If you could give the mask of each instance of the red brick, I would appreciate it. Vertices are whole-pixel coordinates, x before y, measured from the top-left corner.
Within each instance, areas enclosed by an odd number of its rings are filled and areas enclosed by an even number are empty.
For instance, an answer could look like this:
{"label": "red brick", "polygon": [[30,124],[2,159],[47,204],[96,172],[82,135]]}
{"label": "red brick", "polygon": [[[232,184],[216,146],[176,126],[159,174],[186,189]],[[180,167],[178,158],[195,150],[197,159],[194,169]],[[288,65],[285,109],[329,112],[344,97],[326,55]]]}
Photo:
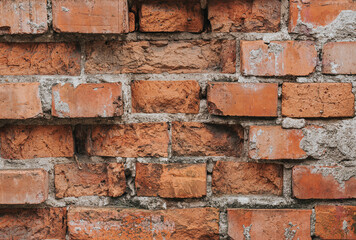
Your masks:
{"label": "red brick", "polygon": [[212,178],[212,187],[213,193],[218,195],[247,194],[261,194],[282,195],[283,187],[283,166],[275,164],[265,164],[241,162],[234,162],[218,161],[214,166]]}
{"label": "red brick", "polygon": [[43,202],[47,199],[48,193],[48,174],[45,170],[41,169],[34,169],[30,170],[0,170],[0,204],[39,204]]}
{"label": "red brick", "polygon": [[315,231],[315,235],[323,239],[356,239],[356,206],[333,206],[330,205],[326,206],[316,206],[315,209],[316,216]]}
{"label": "red brick", "polygon": [[296,209],[228,209],[228,236],[235,240],[254,239],[311,239],[310,224],[312,210]]}
{"label": "red brick", "polygon": [[80,168],[75,164],[61,164],[55,166],[55,181],[56,197],[58,198],[69,197],[92,196],[90,195],[101,196],[106,196],[117,197],[123,195],[126,190],[126,182],[124,170],[124,165],[120,163],[85,164],[80,163]]}
{"label": "red brick", "polygon": [[210,114],[228,116],[245,116],[268,117],[277,117],[278,91],[278,84],[270,83],[230,83],[218,82],[216,83],[209,83],[207,93],[208,108]]}
{"label": "red brick", "polygon": [[[356,62],[356,57],[355,59],[356,51],[356,42],[331,42],[324,45],[323,50],[323,73],[330,74],[356,74],[356,68],[355,70]],[[355,8],[356,12],[356,2],[354,2]]]}
{"label": "red brick", "polygon": [[22,119],[33,118],[38,116],[42,114],[42,106],[41,101],[39,95],[39,83],[4,83],[0,85],[0,119]]}
{"label": "red brick", "polygon": [[136,17],[134,13],[133,12],[129,12],[129,32],[134,32],[136,29],[136,19],[135,19]]}
{"label": "red brick", "polygon": [[89,131],[86,137],[86,152],[90,155],[104,156],[121,157],[168,157],[168,145],[169,141],[168,130],[168,125],[165,123],[133,123],[135,124],[117,125],[98,125],[89,127]]}
{"label": "red brick", "polygon": [[90,33],[125,33],[129,32],[129,26],[128,5],[127,0],[105,0],[97,1],[75,0],[77,1],[69,0],[53,0],[52,4],[53,18],[53,27],[55,31],[60,32]]}
{"label": "red brick", "polygon": [[49,157],[72,157],[74,153],[74,145],[73,141],[72,130],[70,126],[39,126],[14,125],[3,127],[0,132],[1,142],[1,157],[7,159],[25,159]]}
{"label": "red brick", "polygon": [[27,209],[14,208],[10,209],[0,209],[0,239],[65,239],[66,233],[66,208],[49,208]]}
{"label": "red brick", "polygon": [[84,84],[81,84],[76,87],[69,83],[63,85],[59,83],[52,88],[52,115],[57,117],[66,118],[77,118],[100,117],[111,117],[123,115],[123,107],[122,98],[121,83]]}
{"label": "red brick", "polygon": [[183,0],[179,1],[171,0],[153,0],[149,1],[143,1],[140,7],[139,12],[139,21],[140,31],[145,32],[200,32],[203,30],[204,22],[203,10],[201,9],[200,0]]}
{"label": "red brick", "polygon": [[236,73],[236,40],[213,40],[209,41],[199,40],[191,40],[189,41],[145,41],[133,42],[115,41],[105,42],[101,41],[89,42],[86,46],[86,59],[85,68],[87,73],[92,74],[109,73],[113,74],[128,73],[161,73],[165,72],[170,73],[209,73],[213,72],[222,73]]}
{"label": "red brick", "polygon": [[351,0],[343,0],[331,1],[325,2],[325,0],[309,0],[305,1],[297,0],[290,0],[289,26],[289,32],[298,32],[299,30],[297,27],[298,22],[298,18],[300,18],[301,23],[307,24],[308,26],[312,26],[314,29],[320,26],[325,26],[329,24],[335,20],[340,13],[344,10],[356,10],[356,5],[355,1]]}
{"label": "red brick", "polygon": [[206,179],[207,177],[205,164],[172,164],[136,163],[136,178],[135,180],[138,196],[159,196],[165,198],[199,198],[206,195],[206,188],[207,184]]}
{"label": "red brick", "polygon": [[281,2],[278,0],[272,0],[268,1],[262,0],[252,0],[248,1],[244,0],[226,0],[222,1],[216,0],[210,0],[208,3],[208,18],[211,24],[212,30],[214,32],[274,32],[279,31],[280,27],[281,9]]}
{"label": "red brick", "polygon": [[199,113],[200,97],[199,99],[200,89],[199,84],[195,81],[136,81],[131,85],[132,99],[132,111],[135,113],[139,112],[150,113]]}
{"label": "red brick", "polygon": [[330,117],[350,117],[354,116],[354,111],[355,97],[352,91],[352,83],[284,83],[282,90],[282,116],[305,118],[321,117],[325,118]]}
{"label": "red brick", "polygon": [[68,230],[70,239],[103,239],[120,240],[143,239],[151,240],[158,239],[183,239],[187,240],[192,239],[219,239],[219,213],[218,209],[210,208],[176,209],[152,211],[153,210],[128,209],[106,208],[70,208],[68,212]]}
{"label": "red brick", "polygon": [[293,169],[293,194],[296,198],[303,199],[335,199],[356,198],[356,177],[354,176],[343,178],[344,173],[347,176],[345,167],[339,166],[294,166]]}
{"label": "red brick", "polygon": [[253,159],[302,159],[307,157],[307,156],[303,149],[300,148],[300,143],[303,137],[302,130],[290,129],[283,129],[279,126],[250,126],[249,140],[250,144],[249,156]]}
{"label": "red brick", "polygon": [[243,128],[239,125],[228,125],[210,124],[191,122],[172,122],[172,150],[174,156],[240,156],[241,154],[243,142]]}
{"label": "red brick", "polygon": [[72,43],[0,43],[0,75],[80,75],[80,49],[76,44]]}
{"label": "red brick", "polygon": [[0,35],[5,34],[40,34],[45,32],[48,30],[47,17],[47,0],[4,0],[0,2],[0,16],[7,16],[0,18]]}
{"label": "red brick", "polygon": [[261,40],[258,41],[241,41],[241,72],[245,75],[268,76],[285,76],[287,75],[304,76],[308,75],[314,72],[318,57],[314,43],[309,41],[271,41],[268,45]]}

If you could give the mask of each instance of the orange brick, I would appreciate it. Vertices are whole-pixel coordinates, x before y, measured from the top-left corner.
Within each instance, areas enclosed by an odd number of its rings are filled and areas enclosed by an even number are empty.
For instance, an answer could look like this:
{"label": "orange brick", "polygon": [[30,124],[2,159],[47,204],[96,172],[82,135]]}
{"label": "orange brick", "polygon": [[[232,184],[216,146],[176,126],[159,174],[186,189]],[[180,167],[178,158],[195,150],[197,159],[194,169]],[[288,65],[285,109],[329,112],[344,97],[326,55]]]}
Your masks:
{"label": "orange brick", "polygon": [[310,224],[312,210],[296,209],[228,209],[228,236],[235,240],[254,239],[260,239],[262,238],[267,240],[278,239],[311,239]]}
{"label": "orange brick", "polygon": [[45,170],[41,169],[34,169],[30,170],[0,170],[0,204],[39,204],[43,202],[47,199],[48,193],[48,174]]}
{"label": "orange brick", "polygon": [[172,150],[174,156],[240,156],[241,154],[243,142],[243,128],[239,125],[230,125],[208,124],[192,122],[172,122]]}
{"label": "orange brick", "polygon": [[5,34],[39,34],[44,33],[48,30],[47,17],[47,0],[2,0],[0,3],[0,16],[4,16],[0,18],[0,35]]}
{"label": "orange brick", "polygon": [[0,85],[0,119],[22,119],[33,118],[38,116],[42,114],[42,106],[41,101],[39,95],[39,83],[5,83]]}
{"label": "orange brick", "polygon": [[39,209],[29,208],[25,209],[19,208],[14,208],[10,209],[0,209],[0,238],[3,239],[66,239],[66,208],[37,208]]}
{"label": "orange brick", "polygon": [[183,239],[187,240],[200,239],[204,239],[219,240],[219,209],[209,208],[176,209],[162,210],[121,209],[113,208],[70,208],[68,212],[68,230],[70,239],[105,239],[120,240],[143,239],[151,240],[158,239]]}
{"label": "orange brick", "polygon": [[63,85],[59,84],[55,85],[52,89],[52,115],[57,117],[66,118],[102,117],[111,117],[118,116],[123,114],[123,107],[122,98],[121,83],[84,84],[80,84],[79,86],[75,87],[71,84],[68,83]]}
{"label": "orange brick", "polygon": [[75,0],[77,1],[69,0],[53,0],[52,4],[53,18],[53,27],[55,31],[60,32],[89,33],[125,33],[129,32],[129,26],[128,5],[127,0],[105,0],[97,1]]}
{"label": "orange brick", "polygon": [[282,195],[283,187],[283,166],[275,164],[265,164],[241,162],[234,162],[218,161],[214,166],[212,178],[212,185],[213,193],[220,195],[225,194],[229,195],[234,194],[263,194]]}
{"label": "orange brick", "polygon": [[195,81],[136,81],[131,85],[132,99],[132,111],[135,113],[139,112],[150,113],[160,113],[164,112],[169,113],[198,113],[199,111],[200,100],[199,96],[200,92],[200,85]]}
{"label": "orange brick", "polygon": [[58,198],[69,197],[92,196],[90,195],[101,196],[108,196],[117,197],[123,195],[126,190],[126,181],[124,171],[124,165],[121,163],[105,163],[101,164],[80,164],[80,170],[76,164],[61,164],[55,166],[55,181],[56,197]]}
{"label": "orange brick", "polygon": [[316,216],[315,229],[315,235],[320,238],[323,239],[356,239],[356,228],[355,230],[356,222],[356,206],[336,206],[329,205],[325,206],[316,206],[315,209]]}
{"label": "orange brick", "polygon": [[212,73],[210,72],[232,73],[236,72],[236,40],[213,40],[209,41],[199,40],[183,41],[142,41],[134,42],[130,41],[126,42],[122,41],[99,41],[89,42],[86,46],[86,60],[85,67],[86,73],[92,74],[109,73],[115,74],[124,73],[161,73],[165,72],[170,73]]}
{"label": "orange brick", "polygon": [[151,1],[143,1],[139,9],[139,21],[140,31],[145,32],[202,32],[204,24],[203,10],[201,9],[200,0],[185,0],[181,1],[169,0],[153,0]]}
{"label": "orange brick", "polygon": [[135,180],[138,196],[159,196],[165,198],[198,198],[206,195],[206,188],[207,184],[206,179],[206,164],[172,164],[136,163],[136,178]]}
{"label": "orange brick", "polygon": [[250,126],[249,140],[250,144],[249,155],[252,159],[302,159],[307,157],[307,156],[303,149],[300,148],[300,143],[303,137],[302,130],[290,129],[283,129],[279,126]]}
{"label": "orange brick", "polygon": [[0,75],[80,75],[80,50],[79,46],[73,43],[0,43]]}
{"label": "orange brick", "polygon": [[337,18],[341,11],[346,10],[356,10],[356,5],[355,1],[351,0],[343,0],[331,1],[325,2],[325,0],[312,0],[304,1],[298,0],[290,0],[289,28],[289,32],[298,32],[298,28],[296,28],[298,19],[300,16],[300,21],[305,24],[313,28],[317,28],[319,26],[325,26],[329,24]]}
{"label": "orange brick", "polygon": [[354,111],[355,97],[352,91],[352,83],[284,83],[282,90],[282,116],[305,118],[321,117],[325,118],[330,117],[350,117],[354,116]]}
{"label": "orange brick", "polygon": [[268,76],[284,76],[288,75],[301,76],[305,76],[314,72],[318,58],[317,52],[314,43],[309,41],[271,41],[268,45],[261,40],[257,41],[241,41],[241,72],[245,75]]}
{"label": "orange brick", "polygon": [[82,141],[86,142],[85,150],[90,155],[102,156],[123,157],[168,157],[168,146],[169,140],[167,123],[135,123],[133,124],[111,125],[105,125],[89,126],[85,137]]}
{"label": "orange brick", "polygon": [[228,83],[218,82],[216,83],[209,83],[207,93],[208,108],[210,114],[228,116],[245,116],[268,117],[277,117],[278,91],[278,84],[268,83]]}
{"label": "orange brick", "polygon": [[25,159],[49,157],[72,157],[74,153],[74,145],[73,141],[72,130],[70,126],[28,126],[20,125],[6,126],[2,128],[0,132],[1,144],[1,157],[7,159]]}
{"label": "orange brick", "polygon": [[[339,74],[356,74],[356,68],[355,70],[356,62],[356,42],[331,42],[324,45],[323,50],[323,73],[336,75]],[[356,2],[354,2],[355,8],[356,12]]]}
{"label": "orange brick", "polygon": [[267,1],[261,0],[253,0],[249,1],[243,0],[226,0],[222,1],[216,0],[210,0],[208,3],[208,18],[211,24],[212,30],[214,32],[275,32],[280,29],[281,7],[281,2],[278,0],[271,0]]}
{"label": "orange brick", "polygon": [[356,198],[356,177],[354,176],[348,179],[342,179],[342,173],[346,174],[346,168],[339,166],[295,166],[293,169],[293,194],[296,198],[303,199],[335,199]]}

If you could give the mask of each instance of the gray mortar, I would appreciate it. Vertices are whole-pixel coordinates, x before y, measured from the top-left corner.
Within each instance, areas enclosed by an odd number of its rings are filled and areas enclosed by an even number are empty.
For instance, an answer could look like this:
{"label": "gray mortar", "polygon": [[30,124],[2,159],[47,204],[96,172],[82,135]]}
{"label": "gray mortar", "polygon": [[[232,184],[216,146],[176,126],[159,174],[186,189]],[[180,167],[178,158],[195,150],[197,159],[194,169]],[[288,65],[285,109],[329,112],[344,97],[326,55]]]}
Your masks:
{"label": "gray mortar", "polygon": [[[221,124],[240,124],[245,128],[244,149],[241,157],[179,157],[171,156],[171,143],[169,149],[170,154],[168,158],[112,158],[79,156],[79,162],[97,163],[106,162],[125,162],[125,173],[127,180],[127,193],[117,198],[91,196],[85,197],[56,199],[54,185],[54,165],[64,163],[75,163],[73,158],[50,158],[19,160],[8,160],[0,158],[0,169],[23,169],[42,168],[48,171],[50,177],[49,198],[45,203],[33,206],[16,206],[20,207],[61,207],[73,205],[82,206],[109,206],[133,208],[156,209],[202,207],[215,207],[220,209],[220,239],[228,239],[227,208],[283,208],[310,209],[319,204],[348,205],[356,205],[356,199],[334,200],[312,200],[304,201],[293,198],[291,184],[291,167],[301,164],[317,166],[321,164],[342,166],[333,171],[318,170],[325,174],[331,174],[341,183],[350,178],[354,172],[356,164],[356,119],[286,119],[281,116],[281,98],[278,103],[278,118],[219,117],[208,115],[206,100],[206,86],[209,81],[244,82],[256,83],[260,82],[279,83],[279,94],[282,82],[353,82],[353,92],[356,93],[356,83],[355,76],[347,75],[325,75],[321,73],[321,61],[317,63],[316,71],[307,77],[296,77],[292,76],[278,77],[268,77],[245,76],[240,73],[240,62],[236,61],[236,74],[209,73],[197,74],[104,74],[89,75],[85,73],[85,49],[87,42],[93,40],[147,41],[161,40],[180,41],[202,39],[206,40],[219,39],[235,39],[237,43],[237,59],[239,59],[240,50],[239,45],[240,40],[262,40],[267,43],[274,41],[297,40],[310,40],[315,42],[319,56],[325,43],[333,41],[356,41],[356,13],[351,11],[343,11],[330,25],[313,29],[307,35],[302,32],[296,33],[288,33],[288,12],[289,0],[282,0],[281,31],[273,33],[217,33],[205,32],[200,34],[184,33],[158,33],[100,34],[59,34],[54,32],[52,28],[52,0],[47,0],[49,30],[46,34],[34,35],[0,35],[0,42],[79,42],[81,47],[81,76],[0,76],[0,83],[9,82],[40,82],[40,95],[44,113],[43,117],[27,120],[0,120],[0,126],[7,124],[37,124],[41,125],[56,124],[69,124],[73,126],[77,124],[117,124],[147,122],[161,122],[184,121],[207,122]],[[207,163],[208,181],[208,193],[206,197],[198,199],[187,199],[181,200],[152,197],[137,197],[134,184],[136,162],[177,163]],[[51,90],[53,85],[58,84],[71,83],[75,86],[82,83],[103,83],[106,82],[122,82],[124,113],[122,117],[94,119],[66,119],[54,118],[50,115],[52,99]],[[214,196],[211,192],[211,175],[215,161],[265,162],[284,164],[283,196],[261,196],[249,195],[227,196]],[[130,83],[135,80],[167,80],[171,81],[182,80],[197,80],[202,89],[202,97],[199,114],[131,114],[131,92]],[[298,128],[311,125],[323,126],[323,129],[302,128],[306,138],[302,140],[301,146],[309,156],[306,160],[266,160],[262,161],[248,159],[248,138],[249,126],[256,125],[277,125],[289,128]],[[315,214],[314,209],[311,219],[311,236],[315,237]],[[299,28],[313,28],[303,23],[299,22]],[[201,0],[202,6],[206,6],[206,0]],[[14,206],[2,205],[0,209]]]}

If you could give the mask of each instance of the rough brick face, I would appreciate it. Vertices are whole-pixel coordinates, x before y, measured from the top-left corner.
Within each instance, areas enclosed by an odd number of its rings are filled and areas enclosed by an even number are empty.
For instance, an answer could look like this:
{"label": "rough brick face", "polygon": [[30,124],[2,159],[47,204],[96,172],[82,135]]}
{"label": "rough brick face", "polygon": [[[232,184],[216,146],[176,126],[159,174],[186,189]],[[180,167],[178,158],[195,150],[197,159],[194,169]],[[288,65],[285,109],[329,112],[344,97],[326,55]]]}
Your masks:
{"label": "rough brick face", "polygon": [[145,32],[200,32],[203,30],[204,22],[203,12],[200,4],[200,0],[185,0],[181,1],[169,0],[155,0],[151,1],[143,1],[140,7],[139,12],[139,21],[140,31]]}
{"label": "rough brick face", "polygon": [[261,41],[241,41],[241,72],[245,75],[268,76],[285,76],[287,75],[304,76],[311,74],[314,70],[317,62],[317,52],[314,43],[309,41],[272,41],[268,44]]}
{"label": "rough brick face", "polygon": [[80,51],[78,45],[71,43],[0,43],[0,75],[80,75]]}
{"label": "rough brick face", "polygon": [[53,0],[52,6],[53,16],[53,27],[55,31],[60,32],[90,33],[127,33],[129,30],[128,5],[127,0],[103,0],[97,1],[75,0],[77,1],[69,0]]}
{"label": "rough brick face", "polygon": [[235,73],[236,57],[236,40],[213,40],[209,41],[197,40],[193,41],[150,41],[128,42],[113,41],[107,42],[89,42],[86,48],[86,65],[85,63],[86,72],[90,74],[105,73],[111,73],[115,74],[122,73],[160,73],[164,72],[173,73],[191,73],[212,72]]}
{"label": "rough brick face", "polygon": [[[323,50],[323,73],[336,75],[337,74],[356,74],[356,68],[355,70],[356,62],[356,42],[331,42],[324,45]],[[355,8],[356,12],[356,2],[354,2]]]}
{"label": "rough brick face", "polygon": [[300,143],[303,137],[302,130],[290,129],[283,129],[279,126],[251,126],[249,136],[250,147],[249,152],[249,156],[254,159],[302,159],[307,157],[306,153],[300,147]]}
{"label": "rough brick face", "polygon": [[106,156],[129,157],[168,157],[168,144],[169,140],[168,131],[168,125],[165,123],[136,123],[138,124],[114,125],[101,125],[89,127],[89,129],[86,141],[86,150],[89,155]]}
{"label": "rough brick face", "polygon": [[0,85],[0,119],[22,119],[33,118],[42,114],[42,106],[39,94],[39,83],[5,83]]}
{"label": "rough brick face", "polygon": [[136,163],[136,180],[137,196],[159,196],[165,198],[198,198],[206,195],[206,164],[154,164]]}
{"label": "rough brick face", "polygon": [[47,17],[47,0],[8,0],[0,1],[0,16],[4,16],[0,18],[0,35],[5,34],[38,34],[46,32],[48,30]]}
{"label": "rough brick face", "polygon": [[281,6],[281,2],[277,0],[266,1],[262,0],[252,0],[248,1],[244,0],[210,0],[208,3],[208,18],[211,24],[212,30],[214,32],[274,32],[279,30],[280,26]]}
{"label": "rough brick face", "polygon": [[145,239],[151,240],[158,239],[219,239],[219,213],[218,209],[208,208],[178,209],[174,209],[154,211],[133,209],[97,208],[70,208],[68,212],[68,230],[70,239],[111,239],[116,240]]}
{"label": "rough brick face", "polygon": [[293,239],[311,239],[310,232],[310,224],[311,210],[295,209],[253,209],[249,210],[245,209],[228,209],[228,234],[232,239],[241,240],[246,239],[248,235],[250,239]]}
{"label": "rough brick face", "polygon": [[316,206],[315,209],[316,216],[315,229],[315,235],[322,239],[356,239],[356,206],[330,206],[324,206]]}
{"label": "rough brick face", "polygon": [[283,169],[282,165],[272,164],[247,163],[245,162],[232,162],[218,161],[214,166],[212,178],[212,185],[213,193],[218,195],[247,194],[252,194],[256,195],[259,194],[282,195],[283,185]]}
{"label": "rough brick face", "polygon": [[90,195],[101,196],[107,196],[118,197],[125,193],[126,187],[126,181],[124,171],[124,167],[122,163],[112,163],[106,164],[80,164],[80,167],[76,164],[61,164],[55,166],[55,179],[56,197],[58,198],[69,197],[92,196]]}
{"label": "rough brick face", "polygon": [[173,155],[178,156],[240,156],[241,154],[243,142],[243,128],[239,125],[227,125],[209,124],[190,122],[172,122],[172,147]]}
{"label": "rough brick face", "polygon": [[0,209],[0,239],[65,239],[66,233],[66,208],[52,208],[24,209],[17,208],[13,209]]}
{"label": "rough brick face", "polygon": [[209,114],[228,116],[241,116],[264,117],[277,117],[278,91],[278,84],[260,83],[215,83],[211,82],[208,86],[207,95]]}
{"label": "rough brick face", "polygon": [[52,88],[52,115],[61,118],[73,118],[96,117],[111,117],[123,115],[123,107],[122,98],[121,83],[86,84],[81,84],[76,87],[69,83],[64,85],[58,84]]}
{"label": "rough brick face", "polygon": [[0,170],[0,204],[39,204],[43,202],[47,199],[48,193],[48,174],[45,170],[41,169],[35,169],[31,170]]}
{"label": "rough brick face", "polygon": [[325,2],[325,0],[310,0],[306,1],[296,0],[290,0],[289,28],[289,32],[298,32],[299,29],[297,27],[299,17],[302,24],[307,25],[312,28],[316,28],[320,26],[325,26],[329,24],[337,18],[341,11],[346,10],[356,10],[356,5],[355,1],[351,0],[345,0],[329,1]]}
{"label": "rough brick face", "polygon": [[7,159],[25,159],[49,157],[72,157],[74,153],[74,145],[73,141],[72,130],[70,126],[24,126],[20,125],[6,126],[2,128],[0,132],[1,144],[1,157]]}
{"label": "rough brick face", "polygon": [[354,111],[355,97],[352,91],[352,83],[284,83],[282,90],[282,116],[306,118],[321,117],[325,118],[330,117],[350,117],[354,116]]}
{"label": "rough brick face", "polygon": [[132,99],[132,111],[136,113],[142,112],[145,113],[198,113],[200,104],[199,93],[200,95],[200,85],[195,81],[136,81],[131,85]]}
{"label": "rough brick face", "polygon": [[348,172],[347,169],[341,166],[294,166],[293,169],[293,194],[296,198],[303,199],[335,199],[356,198],[356,176],[352,176],[353,174],[352,172]]}

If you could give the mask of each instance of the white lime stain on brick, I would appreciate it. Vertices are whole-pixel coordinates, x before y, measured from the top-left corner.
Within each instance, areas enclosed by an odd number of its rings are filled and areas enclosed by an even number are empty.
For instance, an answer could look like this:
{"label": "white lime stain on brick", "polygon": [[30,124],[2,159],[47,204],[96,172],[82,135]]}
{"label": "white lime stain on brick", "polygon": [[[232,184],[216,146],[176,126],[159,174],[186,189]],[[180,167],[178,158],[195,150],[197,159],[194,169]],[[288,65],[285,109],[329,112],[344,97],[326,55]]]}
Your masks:
{"label": "white lime stain on brick", "polygon": [[243,230],[244,240],[251,240],[250,232],[252,227],[252,223],[250,226],[245,227],[245,225],[243,225]]}
{"label": "white lime stain on brick", "polygon": [[53,93],[55,109],[57,112],[58,116],[63,117],[64,117],[64,114],[62,113],[69,113],[70,111],[69,104],[62,101],[61,100],[60,93],[57,91],[53,91]]}
{"label": "white lime stain on brick", "polygon": [[298,225],[293,225],[293,223],[291,222],[288,223],[289,227],[287,228],[285,228],[285,234],[284,232],[285,240],[293,240],[297,232],[298,229],[299,231],[299,227],[296,226]]}

